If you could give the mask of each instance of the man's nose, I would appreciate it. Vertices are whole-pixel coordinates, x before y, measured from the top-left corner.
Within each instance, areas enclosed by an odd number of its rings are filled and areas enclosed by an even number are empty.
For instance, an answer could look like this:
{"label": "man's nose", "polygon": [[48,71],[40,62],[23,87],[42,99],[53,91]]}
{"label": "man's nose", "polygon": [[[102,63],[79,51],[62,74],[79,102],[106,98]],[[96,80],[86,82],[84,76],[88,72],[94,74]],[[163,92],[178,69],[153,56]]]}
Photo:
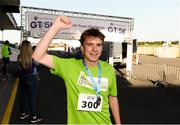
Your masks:
{"label": "man's nose", "polygon": [[97,45],[93,45],[93,51],[97,51],[98,50],[98,46]]}

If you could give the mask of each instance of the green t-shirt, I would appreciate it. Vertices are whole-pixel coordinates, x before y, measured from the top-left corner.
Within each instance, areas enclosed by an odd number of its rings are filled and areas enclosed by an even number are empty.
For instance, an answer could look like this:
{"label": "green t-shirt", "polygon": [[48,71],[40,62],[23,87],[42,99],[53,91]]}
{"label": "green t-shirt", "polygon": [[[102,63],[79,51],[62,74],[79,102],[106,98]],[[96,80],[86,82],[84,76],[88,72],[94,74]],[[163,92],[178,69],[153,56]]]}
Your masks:
{"label": "green t-shirt", "polygon": [[9,58],[9,46],[5,45],[3,45],[2,50],[2,56],[5,58]]}
{"label": "green t-shirt", "polygon": [[[65,84],[67,91],[67,98],[68,120],[68,124],[111,124],[109,108],[108,100],[108,96],[117,96],[116,80],[114,68],[109,64],[103,61],[100,61],[102,75],[101,76],[101,86],[100,84],[101,89],[100,96],[102,97],[101,110],[97,111],[97,106],[94,101],[96,96],[96,93],[93,87],[93,85],[89,77],[83,64],[82,59],[73,59],[75,58],[67,59],[61,58],[54,56],[53,55],[53,59],[54,69],[51,70],[52,73],[57,75],[63,78],[65,82]],[[98,81],[98,66],[94,66],[96,67],[91,67],[89,68],[95,81]],[[91,109],[95,109],[95,111],[91,111]]]}

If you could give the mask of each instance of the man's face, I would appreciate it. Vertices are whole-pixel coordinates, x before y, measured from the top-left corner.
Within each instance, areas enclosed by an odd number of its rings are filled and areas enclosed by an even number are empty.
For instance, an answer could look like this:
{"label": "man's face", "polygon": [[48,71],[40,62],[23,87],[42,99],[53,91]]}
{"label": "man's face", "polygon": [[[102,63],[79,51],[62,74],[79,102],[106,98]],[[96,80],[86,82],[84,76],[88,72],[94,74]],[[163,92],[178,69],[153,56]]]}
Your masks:
{"label": "man's face", "polygon": [[96,37],[87,37],[83,44],[83,46],[81,46],[81,49],[84,55],[84,60],[85,58],[86,63],[94,63],[96,64],[98,62],[99,58],[100,57],[102,52],[103,44],[101,39]]}

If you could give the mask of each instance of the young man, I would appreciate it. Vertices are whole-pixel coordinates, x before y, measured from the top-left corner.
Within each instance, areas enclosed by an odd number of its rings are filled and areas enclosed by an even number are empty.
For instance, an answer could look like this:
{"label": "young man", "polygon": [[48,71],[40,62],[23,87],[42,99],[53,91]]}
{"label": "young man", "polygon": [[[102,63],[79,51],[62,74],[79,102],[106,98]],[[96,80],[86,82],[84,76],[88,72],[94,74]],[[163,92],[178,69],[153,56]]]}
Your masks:
{"label": "young man", "polygon": [[99,60],[99,58],[102,52],[103,44],[104,40],[104,36],[99,30],[95,29],[90,29],[85,31],[81,36],[80,43],[81,41],[81,48],[84,58],[78,60],[73,58],[69,59],[65,59],[61,58],[51,55],[47,54],[47,50],[51,42],[56,35],[59,31],[65,28],[70,28],[72,25],[71,21],[68,17],[64,16],[58,16],[50,29],[40,41],[37,46],[32,56],[36,61],[50,68],[51,68],[51,72],[61,77],[65,80],[65,84],[67,89],[67,98],[68,120],[68,124],[111,124],[109,108],[111,108],[112,113],[116,124],[120,124],[120,120],[119,107],[117,96],[116,82],[115,71],[113,67],[107,63]]}
{"label": "young man", "polygon": [[11,54],[11,50],[9,46],[9,42],[7,39],[2,47],[2,53],[3,65],[4,63],[3,68],[3,80],[6,80],[6,78],[8,74],[8,69],[9,61],[10,61],[9,57],[12,53]]}

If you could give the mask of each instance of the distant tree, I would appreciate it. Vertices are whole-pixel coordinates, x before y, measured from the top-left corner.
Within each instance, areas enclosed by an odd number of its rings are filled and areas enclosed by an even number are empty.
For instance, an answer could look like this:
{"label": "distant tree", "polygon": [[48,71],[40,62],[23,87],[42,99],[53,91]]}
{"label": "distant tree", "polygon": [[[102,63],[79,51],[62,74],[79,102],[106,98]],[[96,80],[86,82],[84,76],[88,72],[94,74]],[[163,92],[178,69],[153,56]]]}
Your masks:
{"label": "distant tree", "polygon": [[171,44],[176,45],[180,44],[179,43],[179,41],[172,41]]}

